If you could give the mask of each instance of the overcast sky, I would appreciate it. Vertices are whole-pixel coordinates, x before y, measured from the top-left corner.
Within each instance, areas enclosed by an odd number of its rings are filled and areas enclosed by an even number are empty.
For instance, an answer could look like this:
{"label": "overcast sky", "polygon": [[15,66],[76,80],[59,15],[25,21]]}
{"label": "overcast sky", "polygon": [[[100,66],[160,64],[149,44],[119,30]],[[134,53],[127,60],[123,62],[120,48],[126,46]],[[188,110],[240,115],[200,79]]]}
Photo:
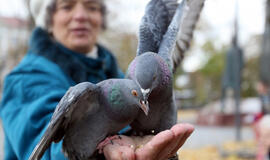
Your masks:
{"label": "overcast sky", "polygon": [[[212,29],[211,31],[213,35],[218,34],[222,34],[221,39],[226,41],[231,33],[231,26],[232,28],[235,12],[235,8],[234,3],[235,5],[236,0],[206,0],[205,6],[202,13],[201,18],[207,21]],[[265,0],[238,0],[238,13],[240,29],[240,33],[243,37],[242,41],[247,38],[250,34],[258,34],[263,32],[264,26],[264,6]],[[143,14],[145,6],[149,0],[117,0],[122,2],[122,5],[117,4],[113,4],[109,6],[109,8],[123,14],[119,15],[117,23],[122,23],[128,25],[134,26],[134,29],[137,30],[139,23],[140,19]]]}
{"label": "overcast sky", "polygon": [[[207,38],[211,38],[216,40],[216,42],[220,44],[229,43],[231,38],[233,22],[235,13],[235,4],[236,0],[206,0],[205,6],[202,13],[201,18],[206,21],[211,29],[203,34],[207,36]],[[264,28],[265,0],[237,0],[238,4],[239,30],[240,38],[240,42],[243,46],[247,42],[250,36],[263,33]],[[112,25],[120,25],[123,30],[128,31],[137,32],[140,20],[143,15],[145,6],[149,0],[108,0],[108,9],[118,13],[117,21],[116,19]],[[0,14],[7,16],[16,16],[24,18],[27,16],[27,11],[23,2],[25,0],[0,0]],[[201,58],[197,58],[191,60],[192,62],[187,63],[191,65],[186,68],[193,68],[190,66],[197,66],[193,64]],[[202,36],[196,37],[195,35],[197,41],[202,43],[206,37]]]}
{"label": "overcast sky", "polygon": [[[235,14],[235,5],[237,1],[238,7],[237,12],[239,23],[239,30],[240,44],[243,46],[248,42],[250,37],[254,35],[262,34],[264,30],[265,4],[265,0],[206,0],[201,17],[209,26],[208,30],[202,33],[196,34],[194,36],[196,43],[203,44],[206,39],[213,39],[215,43],[219,46],[230,43]],[[121,5],[111,2],[109,6],[110,10],[118,11],[120,13],[115,25],[121,26],[121,31],[124,31],[126,29],[136,32],[138,28],[140,20],[143,15],[145,6],[149,0],[117,0],[121,1]],[[186,56],[185,60],[183,64],[184,70],[190,72],[195,70],[201,66],[206,56],[199,51],[201,50],[196,50],[190,55]]]}
{"label": "overcast sky", "polygon": [[[214,28],[213,32],[219,32],[225,28],[229,28],[231,26],[234,14],[234,4],[236,0],[207,0],[204,8],[202,17],[208,21]],[[239,7],[238,14],[239,14],[240,26],[243,32],[259,33],[263,31],[264,11],[264,6],[265,0],[238,0]],[[115,1],[111,0],[109,8],[122,13],[118,19],[123,22],[128,23],[135,24],[135,28],[139,23],[140,19],[143,14],[145,5],[150,0],[117,0]],[[23,2],[25,0],[0,0],[0,14],[10,16],[16,16],[24,18],[27,16],[27,11]],[[116,3],[112,4],[111,2],[121,2],[121,4]]]}

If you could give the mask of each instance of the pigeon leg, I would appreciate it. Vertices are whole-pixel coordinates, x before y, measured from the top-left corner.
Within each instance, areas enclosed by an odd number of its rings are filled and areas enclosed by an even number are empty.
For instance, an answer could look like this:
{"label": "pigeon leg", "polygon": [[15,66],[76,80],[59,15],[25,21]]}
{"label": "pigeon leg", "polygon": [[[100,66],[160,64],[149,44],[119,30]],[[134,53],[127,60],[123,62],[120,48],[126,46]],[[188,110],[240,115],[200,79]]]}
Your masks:
{"label": "pigeon leg", "polygon": [[107,138],[98,144],[97,149],[98,151],[99,149],[99,153],[102,153],[103,152],[103,148],[108,144],[111,143],[113,146],[113,141],[112,140],[118,139],[122,139],[120,135],[115,135],[113,136],[107,137]]}

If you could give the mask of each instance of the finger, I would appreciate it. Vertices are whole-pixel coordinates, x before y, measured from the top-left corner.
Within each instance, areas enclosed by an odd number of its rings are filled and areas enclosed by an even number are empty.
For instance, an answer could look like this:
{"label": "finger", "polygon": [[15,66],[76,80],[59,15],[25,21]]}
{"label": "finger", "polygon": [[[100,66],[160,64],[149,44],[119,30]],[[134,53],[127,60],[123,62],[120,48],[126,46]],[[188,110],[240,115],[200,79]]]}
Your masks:
{"label": "finger", "polygon": [[[189,135],[194,131],[194,127],[192,125],[188,124],[177,124],[175,125],[171,128],[171,129],[175,136],[181,141],[181,140],[185,140],[186,138],[185,139],[184,135]],[[181,138],[182,137],[184,138]]]}
{"label": "finger", "polygon": [[171,129],[171,130],[174,134],[174,138],[166,147],[166,148],[159,153],[158,158],[159,156],[161,160],[167,159],[175,155],[177,150],[178,150],[178,145],[182,139],[188,131],[188,126],[187,126],[184,124],[178,124],[174,125]]}
{"label": "finger", "polygon": [[137,149],[136,154],[136,160],[151,160],[159,158],[157,157],[160,151],[161,152],[171,141],[172,139],[173,141],[174,136],[173,132],[171,130],[168,130],[161,132],[152,138],[146,145],[141,148]]}
{"label": "finger", "polygon": [[[158,156],[161,160],[168,159],[170,157],[172,157],[178,149],[178,144],[179,144],[181,140],[184,136],[187,131],[187,126],[186,128],[184,124],[178,124],[174,125],[171,129],[172,133],[173,131],[174,137],[172,141],[171,139],[171,142],[160,152]],[[177,150],[176,149],[177,147]]]}
{"label": "finger", "polygon": [[176,153],[179,149],[184,144],[188,138],[193,132],[194,131],[194,127],[192,125],[188,124],[181,124],[173,126],[171,130],[172,130],[174,134],[177,138],[178,139],[176,145],[174,149],[171,153],[171,156],[175,155]]}
{"label": "finger", "polygon": [[170,142],[171,143],[169,143],[165,146],[164,147],[158,154],[157,157],[158,159],[156,160],[161,160],[168,159],[168,158],[173,156],[171,156],[172,150],[176,147],[175,140],[177,139],[173,138]]}
{"label": "finger", "polygon": [[[183,124],[185,129],[184,129],[185,131],[183,132],[185,132],[183,137],[181,138],[180,139],[178,147],[179,148],[183,145],[188,138],[193,132],[194,131],[194,127],[192,125],[188,124]],[[176,136],[182,133],[181,132],[181,131],[176,129],[177,130],[173,130],[173,131]]]}

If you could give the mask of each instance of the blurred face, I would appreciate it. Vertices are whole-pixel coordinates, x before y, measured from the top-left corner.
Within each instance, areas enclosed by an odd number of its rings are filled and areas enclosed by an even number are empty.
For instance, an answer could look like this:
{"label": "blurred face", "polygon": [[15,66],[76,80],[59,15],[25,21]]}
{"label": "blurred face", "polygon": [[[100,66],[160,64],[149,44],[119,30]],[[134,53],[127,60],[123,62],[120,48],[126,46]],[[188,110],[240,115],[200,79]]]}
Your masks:
{"label": "blurred face", "polygon": [[51,30],[52,28],[52,33],[55,39],[66,47],[74,51],[81,53],[88,53],[93,47],[96,43],[98,34],[101,30],[102,24],[103,19],[101,11],[101,5],[99,4],[99,0],[57,0],[56,6],[56,10],[52,18],[52,23]]}

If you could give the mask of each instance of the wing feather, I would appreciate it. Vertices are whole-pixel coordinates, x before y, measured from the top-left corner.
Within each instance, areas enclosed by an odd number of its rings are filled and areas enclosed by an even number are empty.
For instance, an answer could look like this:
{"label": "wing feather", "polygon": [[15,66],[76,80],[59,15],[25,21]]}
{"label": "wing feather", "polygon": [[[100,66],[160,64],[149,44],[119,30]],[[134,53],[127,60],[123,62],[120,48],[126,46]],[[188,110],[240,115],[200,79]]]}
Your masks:
{"label": "wing feather", "polygon": [[164,34],[166,33],[168,26],[173,16],[178,5],[177,4],[177,0],[152,0],[147,4],[145,14],[142,19],[141,21],[139,33],[139,41],[137,53],[137,56],[149,51],[157,53],[162,39]]}
{"label": "wing feather", "polygon": [[176,11],[171,22],[170,22],[167,30],[165,34],[164,35],[159,48],[158,53],[169,65],[172,70],[173,68],[171,56],[176,43],[177,37],[180,31],[179,31],[181,28],[182,23],[183,25],[183,20],[188,11],[187,3],[186,1],[188,0],[183,0],[179,6],[178,6]]}
{"label": "wing feather", "polygon": [[[83,115],[87,115],[97,109],[97,105],[91,105],[93,101],[98,100],[97,96],[98,96],[98,89],[97,85],[88,82],[84,82],[70,88],[62,98],[55,110],[52,117],[47,129],[41,139],[39,143],[37,144],[30,157],[29,160],[37,160],[41,159],[44,153],[53,141],[57,142],[63,139],[65,132],[71,123],[75,121],[79,120],[85,116],[76,114],[81,113],[86,113]],[[85,112],[80,112],[82,109],[87,111]],[[87,99],[87,101],[84,100]]]}
{"label": "wing feather", "polygon": [[189,10],[183,20],[180,31],[177,38],[176,44],[174,50],[171,55],[172,60],[173,64],[173,70],[175,73],[176,68],[179,66],[182,61],[184,57],[184,53],[189,49],[195,27],[198,20],[201,12],[204,5],[205,0],[189,0],[188,3]]}

